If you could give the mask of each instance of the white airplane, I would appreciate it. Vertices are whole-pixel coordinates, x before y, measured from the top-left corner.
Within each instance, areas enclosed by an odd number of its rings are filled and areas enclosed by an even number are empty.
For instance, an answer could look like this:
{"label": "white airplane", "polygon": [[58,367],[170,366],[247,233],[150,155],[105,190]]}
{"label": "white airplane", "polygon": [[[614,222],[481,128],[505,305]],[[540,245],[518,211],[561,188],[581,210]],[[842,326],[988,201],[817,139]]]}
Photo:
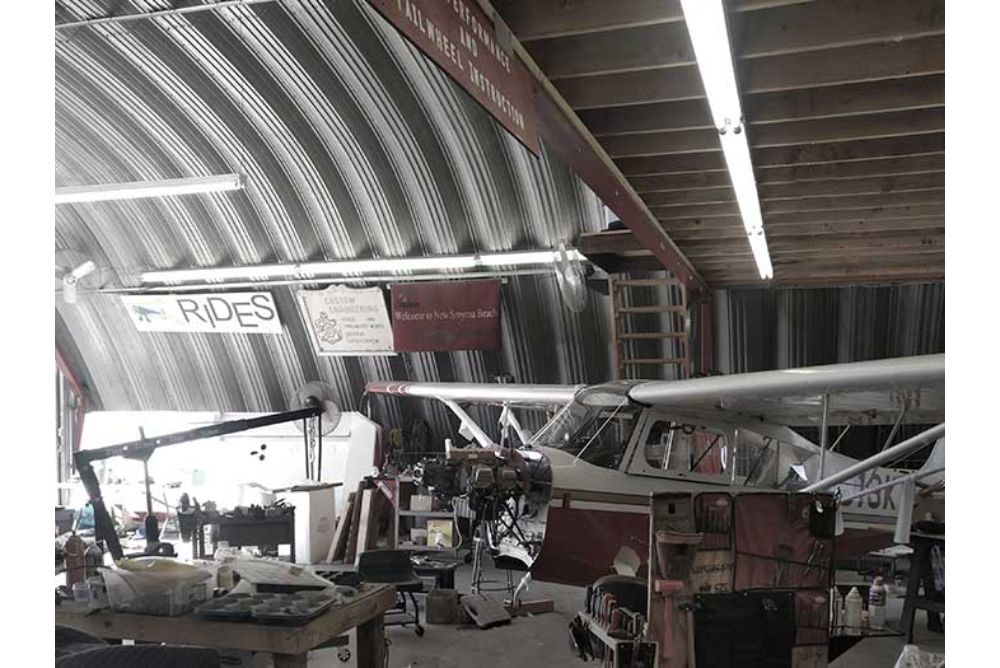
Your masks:
{"label": "white airplane", "polygon": [[[827,491],[838,495],[841,531],[837,541],[837,556],[859,555],[891,544],[898,518],[908,531],[915,487],[944,481],[944,355],[925,356],[671,381],[619,381],[593,386],[380,382],[368,384],[367,393],[441,400],[461,420],[461,433],[481,446],[512,454],[529,476],[549,492],[521,535],[544,526],[544,544],[520,552],[538,579],[586,585],[605,573],[621,547],[632,547],[639,556],[648,553],[649,494],[667,492]],[[918,436],[892,446],[892,434],[881,452],[862,462],[835,452],[836,444],[814,444],[791,428],[825,426],[895,424],[938,424]],[[501,444],[496,444],[463,408],[463,403],[501,406]],[[559,408],[533,436],[525,433],[512,408]],[[936,444],[925,465],[916,472],[890,468],[895,461],[932,442]],[[506,449],[514,433],[522,444],[516,449]]]}

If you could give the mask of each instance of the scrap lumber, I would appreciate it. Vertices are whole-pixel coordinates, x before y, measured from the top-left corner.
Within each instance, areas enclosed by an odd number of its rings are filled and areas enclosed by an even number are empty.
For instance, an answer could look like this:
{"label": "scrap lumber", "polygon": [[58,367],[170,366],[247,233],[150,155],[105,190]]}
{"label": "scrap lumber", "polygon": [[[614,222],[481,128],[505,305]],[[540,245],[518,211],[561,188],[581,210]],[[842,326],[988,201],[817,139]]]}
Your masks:
{"label": "scrap lumber", "polygon": [[351,492],[348,496],[344,513],[338,522],[330,548],[328,552],[326,562],[331,564],[336,560],[343,558],[346,551],[349,534],[348,528],[351,523],[356,497],[356,492]]}

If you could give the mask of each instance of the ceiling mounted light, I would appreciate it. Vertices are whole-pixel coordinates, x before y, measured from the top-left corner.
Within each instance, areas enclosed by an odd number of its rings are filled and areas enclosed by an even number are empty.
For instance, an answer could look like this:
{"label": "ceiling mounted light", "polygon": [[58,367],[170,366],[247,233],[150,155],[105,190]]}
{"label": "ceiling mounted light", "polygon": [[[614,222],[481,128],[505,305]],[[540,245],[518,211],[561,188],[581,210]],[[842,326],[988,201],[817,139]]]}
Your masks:
{"label": "ceiling mounted light", "polygon": [[[550,265],[556,262],[556,250],[531,250],[525,251],[437,256],[349,260],[228,267],[151,271],[142,273],[140,279],[145,284],[182,283],[200,281],[214,281],[288,279],[375,275],[394,275],[409,272],[436,271],[490,267],[514,267],[532,265]],[[583,257],[576,249],[569,249],[566,253],[569,260],[582,261]]]}
{"label": "ceiling mounted light", "polygon": [[173,196],[222,192],[242,189],[244,185],[242,174],[230,174],[152,181],[57,188],[55,192],[55,204],[61,204],[106,201],[128,200],[144,198]]}
{"label": "ceiling mounted light", "polygon": [[722,0],[681,0],[684,16],[715,127],[719,131],[722,149],[747,235],[761,279],[773,278],[773,268],[770,260],[739,96]]}

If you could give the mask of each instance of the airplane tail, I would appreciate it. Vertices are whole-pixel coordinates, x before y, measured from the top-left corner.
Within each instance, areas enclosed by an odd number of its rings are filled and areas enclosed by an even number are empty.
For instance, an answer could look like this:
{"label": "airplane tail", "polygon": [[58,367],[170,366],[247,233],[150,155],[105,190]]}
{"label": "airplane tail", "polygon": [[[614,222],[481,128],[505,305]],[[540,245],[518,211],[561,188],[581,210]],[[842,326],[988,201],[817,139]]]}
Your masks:
{"label": "airplane tail", "polygon": [[[943,437],[936,441],[934,446],[925,463],[918,471],[918,473],[928,473],[926,476],[921,476],[921,481],[925,484],[930,485],[944,479],[945,453],[945,438]],[[938,469],[942,469],[935,473],[929,473]]]}

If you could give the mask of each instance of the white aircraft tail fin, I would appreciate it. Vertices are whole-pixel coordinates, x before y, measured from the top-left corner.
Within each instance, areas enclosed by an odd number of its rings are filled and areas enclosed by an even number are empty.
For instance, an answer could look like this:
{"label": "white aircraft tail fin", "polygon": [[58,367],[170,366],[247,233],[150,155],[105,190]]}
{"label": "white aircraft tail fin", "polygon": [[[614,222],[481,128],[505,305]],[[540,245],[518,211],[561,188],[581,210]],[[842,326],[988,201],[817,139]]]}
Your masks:
{"label": "white aircraft tail fin", "polygon": [[[944,468],[945,464],[945,438],[943,437],[936,441],[934,446],[924,465],[920,468],[918,472],[926,472]],[[936,483],[944,478],[944,470],[920,477],[923,484],[930,485]]]}

